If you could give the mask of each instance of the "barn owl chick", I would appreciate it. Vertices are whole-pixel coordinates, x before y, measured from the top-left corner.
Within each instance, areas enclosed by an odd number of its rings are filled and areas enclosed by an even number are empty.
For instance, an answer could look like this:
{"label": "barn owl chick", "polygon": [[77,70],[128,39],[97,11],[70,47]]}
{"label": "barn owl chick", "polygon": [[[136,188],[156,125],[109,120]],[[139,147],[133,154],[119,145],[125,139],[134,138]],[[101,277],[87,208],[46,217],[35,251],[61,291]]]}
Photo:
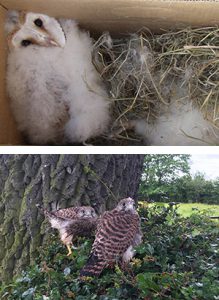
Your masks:
{"label": "barn owl chick", "polygon": [[7,63],[7,89],[11,102],[12,109],[19,128],[28,138],[32,144],[49,144],[82,143],[92,137],[100,135],[106,130],[109,122],[109,102],[107,98],[107,94],[98,74],[91,61],[92,41],[87,33],[79,29],[75,21],[71,20],[57,20],[46,15],[34,13],[22,13],[10,12],[5,26],[8,38],[9,53]]}
{"label": "barn owl chick", "polygon": [[60,236],[60,238],[63,243],[67,247],[68,251],[68,256],[71,255],[72,251],[71,249],[73,246],[72,240],[79,236],[91,236],[94,231],[95,231],[97,222],[97,215],[94,209],[90,206],[72,207],[67,208],[49,212],[48,210],[44,209],[37,205],[37,206],[44,214],[48,219],[50,223],[52,228],[58,229]]}
{"label": "barn owl chick", "polygon": [[102,215],[98,221],[96,234],[89,259],[84,267],[80,272],[80,276],[99,276],[103,269],[120,261],[123,263],[129,262],[132,258],[134,254],[134,246],[141,244],[142,235],[139,216],[135,208],[135,201],[131,198],[125,198],[120,201],[115,209],[111,211],[107,211]]}

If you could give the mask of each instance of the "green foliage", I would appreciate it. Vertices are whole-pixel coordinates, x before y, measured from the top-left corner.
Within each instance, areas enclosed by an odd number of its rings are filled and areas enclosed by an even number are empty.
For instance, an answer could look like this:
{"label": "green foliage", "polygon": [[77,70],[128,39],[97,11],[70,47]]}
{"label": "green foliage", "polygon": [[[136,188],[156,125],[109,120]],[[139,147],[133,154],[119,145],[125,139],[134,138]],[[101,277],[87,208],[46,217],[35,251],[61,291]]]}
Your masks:
{"label": "green foliage", "polygon": [[106,269],[99,278],[86,277],[83,281],[78,278],[80,268],[86,263],[93,240],[79,239],[78,244],[79,249],[74,251],[71,256],[67,257],[65,248],[53,235],[47,248],[40,249],[41,254],[37,261],[9,284],[2,285],[0,289],[0,299],[5,300],[78,300],[90,300],[94,299],[107,300],[126,299],[130,300],[134,299],[151,300],[155,299],[190,300],[216,300],[219,294],[219,270],[218,261],[219,241],[218,237],[219,227],[217,223],[211,222],[207,216],[196,211],[188,218],[182,218],[177,212],[175,205],[156,205],[146,208],[142,206],[139,211],[142,218],[142,229],[144,234],[143,243],[137,247],[135,257],[125,271],[118,266],[113,269]]}
{"label": "green foliage", "polygon": [[199,173],[197,173],[193,178],[190,176],[186,176],[180,177],[176,180],[175,185],[175,191],[174,195],[170,195],[170,198],[175,198],[176,201],[187,202],[185,203],[192,202],[198,202],[205,203],[218,204],[219,202],[219,179],[211,180],[207,180],[203,174]]}
{"label": "green foliage", "polygon": [[144,170],[142,176],[139,193],[143,196],[155,201],[161,201],[168,193],[169,189],[177,179],[179,175],[186,174],[188,175],[190,170],[189,163],[190,155],[178,154],[180,155],[174,154],[167,154],[157,155],[150,154],[145,155],[144,164]]}
{"label": "green foliage", "polygon": [[149,181],[155,177],[160,184],[171,182],[176,178],[178,177],[179,173],[189,174],[190,166],[189,168],[189,163],[190,155],[180,154],[161,154],[157,155],[149,154],[145,156],[144,163],[145,171],[143,174],[143,179],[145,178]]}
{"label": "green foliage", "polygon": [[219,204],[219,179],[211,180],[206,180],[203,173],[198,173],[193,177],[191,177],[189,163],[190,155],[177,155],[175,154],[171,155],[167,154],[163,155],[145,155],[144,168],[140,186],[139,193],[142,198],[157,202],[164,202],[177,201],[185,203],[198,202],[204,203]]}

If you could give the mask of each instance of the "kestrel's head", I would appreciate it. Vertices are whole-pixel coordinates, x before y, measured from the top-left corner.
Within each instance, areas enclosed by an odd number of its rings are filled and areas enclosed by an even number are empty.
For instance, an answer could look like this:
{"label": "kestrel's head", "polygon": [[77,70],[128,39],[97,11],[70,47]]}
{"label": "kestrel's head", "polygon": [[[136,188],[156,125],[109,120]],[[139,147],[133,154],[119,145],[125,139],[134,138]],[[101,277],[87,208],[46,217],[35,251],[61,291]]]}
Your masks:
{"label": "kestrel's head", "polygon": [[28,47],[32,45],[36,45],[44,47],[64,47],[66,41],[64,33],[58,21],[53,18],[43,14],[31,13],[23,13],[12,14],[12,16],[9,15],[8,19],[6,23],[6,29],[9,33],[8,38],[9,49],[20,49]]}
{"label": "kestrel's head", "polygon": [[117,210],[120,211],[133,211],[131,212],[135,211],[135,202],[132,198],[128,197],[128,198],[123,199],[119,201],[118,205],[116,207]]}
{"label": "kestrel's head", "polygon": [[95,211],[92,207],[88,206],[82,206],[78,208],[77,215],[78,218],[97,218],[97,215]]}

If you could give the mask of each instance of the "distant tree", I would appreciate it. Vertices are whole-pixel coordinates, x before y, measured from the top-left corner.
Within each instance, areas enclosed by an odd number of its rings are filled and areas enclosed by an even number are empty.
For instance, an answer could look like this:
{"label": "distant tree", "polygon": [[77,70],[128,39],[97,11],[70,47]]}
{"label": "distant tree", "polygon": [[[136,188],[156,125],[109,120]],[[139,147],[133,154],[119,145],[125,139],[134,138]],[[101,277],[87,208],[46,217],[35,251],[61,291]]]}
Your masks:
{"label": "distant tree", "polygon": [[180,176],[189,175],[190,169],[189,161],[190,159],[190,155],[180,154],[169,154],[155,155],[146,155],[144,161],[144,167],[140,187],[139,193],[142,198],[146,198],[155,201],[169,201],[169,194],[174,192],[174,185]]}
{"label": "distant tree", "polygon": [[189,203],[195,202],[217,204],[219,204],[219,179],[212,180],[208,180],[205,178],[205,174],[198,172],[193,176],[195,177],[187,176],[179,177],[175,185],[175,190],[177,191],[174,198],[181,202],[191,202]]}
{"label": "distant tree", "polygon": [[191,188],[190,190],[193,194],[194,195],[192,200],[194,201],[192,202],[200,202],[201,200],[201,199],[206,192],[206,185],[207,181],[205,179],[205,175],[203,173],[199,172],[197,172],[194,176],[193,180],[191,182]]}
{"label": "distant tree", "polygon": [[175,201],[187,203],[190,202],[194,202],[192,199],[194,198],[194,194],[192,194],[194,191],[192,185],[193,178],[189,173],[189,175],[185,175],[178,178],[172,188],[172,193],[170,194],[170,198],[175,200],[173,201]]}

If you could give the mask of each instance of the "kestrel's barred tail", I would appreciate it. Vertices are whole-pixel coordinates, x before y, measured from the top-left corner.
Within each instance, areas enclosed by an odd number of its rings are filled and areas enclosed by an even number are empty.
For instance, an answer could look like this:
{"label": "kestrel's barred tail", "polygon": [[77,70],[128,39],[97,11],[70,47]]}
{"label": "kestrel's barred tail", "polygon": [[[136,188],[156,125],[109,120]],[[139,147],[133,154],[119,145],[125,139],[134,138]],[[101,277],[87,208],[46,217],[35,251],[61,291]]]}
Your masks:
{"label": "kestrel's barred tail", "polygon": [[42,213],[46,216],[50,214],[48,210],[44,208],[39,204],[36,204],[36,206],[41,212]]}
{"label": "kestrel's barred tail", "polygon": [[39,208],[39,209],[44,215],[44,216],[48,218],[49,222],[50,222],[52,227],[58,229],[63,226],[62,225],[64,220],[65,219],[56,216],[56,214],[52,212],[49,212],[49,211],[38,204],[35,205]]}
{"label": "kestrel's barred tail", "polygon": [[94,254],[90,254],[92,255],[88,258],[88,260],[86,264],[80,272],[80,277],[86,276],[95,277],[93,276],[97,277],[99,276],[105,267],[106,264],[104,260],[101,260],[97,258],[99,257]]}
{"label": "kestrel's barred tail", "polygon": [[48,217],[49,221],[51,218],[56,218],[56,216],[53,212],[49,212],[47,209],[43,208],[40,204],[36,204],[36,206],[41,212],[42,213],[47,217]]}

